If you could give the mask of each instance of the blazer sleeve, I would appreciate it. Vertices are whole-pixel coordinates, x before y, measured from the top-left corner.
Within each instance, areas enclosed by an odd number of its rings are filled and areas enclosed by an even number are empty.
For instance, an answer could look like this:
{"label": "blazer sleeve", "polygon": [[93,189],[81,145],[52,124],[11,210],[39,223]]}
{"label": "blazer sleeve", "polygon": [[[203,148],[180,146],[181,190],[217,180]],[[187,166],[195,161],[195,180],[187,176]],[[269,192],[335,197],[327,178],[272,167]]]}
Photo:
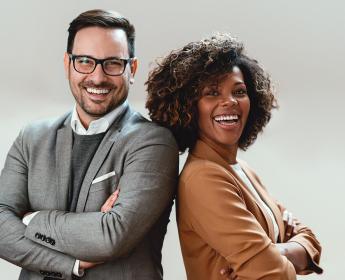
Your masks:
{"label": "blazer sleeve", "polygon": [[[319,265],[321,253],[321,246],[319,242],[313,232],[306,226],[301,223],[297,218],[293,217],[296,225],[295,232],[289,239],[285,236],[283,237],[283,241],[288,242],[296,242],[303,246],[307,253],[309,258],[309,262],[308,266],[304,271],[300,271],[299,274],[305,275],[314,272],[320,274],[324,271]],[[282,214],[286,208],[280,203],[276,202],[276,203],[280,210]],[[285,234],[285,229],[284,232]]]}
{"label": "blazer sleeve", "polygon": [[[33,241],[85,261],[105,261],[128,254],[143,238],[166,209],[170,208],[176,191],[178,170],[178,151],[176,143],[169,131],[156,127],[154,129],[150,129],[132,142],[124,164],[124,170],[119,182],[121,192],[111,211],[106,213],[98,212],[72,213],[54,210],[50,211],[40,211],[31,221],[26,229],[25,236]],[[55,240],[54,246],[35,238],[36,232],[41,232]]]}
{"label": "blazer sleeve", "polygon": [[[319,242],[314,234],[311,229],[306,226],[299,221],[296,217],[293,217],[294,221],[296,225],[295,232],[292,236],[287,237],[285,234],[287,232],[284,228],[284,235],[282,238],[282,242],[296,242],[304,247],[309,257],[309,265],[304,271],[300,271],[299,274],[304,275],[314,272],[320,274],[324,271],[319,265],[322,248]],[[279,209],[282,217],[283,217],[283,213],[286,209],[282,204],[275,200],[275,202]],[[262,187],[266,189],[260,180],[260,178],[251,170],[252,173],[255,177]]]}
{"label": "blazer sleeve", "polygon": [[65,279],[71,279],[72,272],[75,259],[67,255],[55,251],[39,244],[35,243],[24,237],[26,227],[22,222],[21,217],[29,211],[28,176],[28,171],[26,161],[27,156],[23,147],[23,132],[21,132],[12,146],[7,156],[4,167],[1,173],[0,182],[0,257],[14,264],[26,269],[47,275],[48,274],[58,276]]}
{"label": "blazer sleeve", "polygon": [[183,183],[184,194],[187,200],[188,210],[191,214],[191,225],[197,234],[219,254],[227,260],[235,275],[240,279],[244,279],[248,280],[253,279],[296,279],[296,275],[295,270],[292,264],[286,257],[281,255],[276,247],[271,241],[252,213],[247,210],[245,201],[239,188],[235,184],[234,180],[225,172],[216,167],[208,165],[204,168],[201,168],[190,176]]}

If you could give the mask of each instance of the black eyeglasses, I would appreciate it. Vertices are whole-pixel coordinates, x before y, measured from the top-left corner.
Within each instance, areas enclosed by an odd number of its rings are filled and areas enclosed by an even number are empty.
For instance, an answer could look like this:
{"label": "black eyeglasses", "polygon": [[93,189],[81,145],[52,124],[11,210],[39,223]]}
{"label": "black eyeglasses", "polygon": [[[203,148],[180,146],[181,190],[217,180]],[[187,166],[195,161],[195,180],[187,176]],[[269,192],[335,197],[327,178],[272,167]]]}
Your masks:
{"label": "black eyeglasses", "polygon": [[105,59],[97,59],[90,56],[84,55],[78,55],[68,54],[70,59],[73,63],[73,66],[76,71],[83,74],[90,74],[94,71],[98,64],[101,64],[103,70],[105,74],[112,76],[119,76],[123,74],[128,63],[131,63],[132,58],[124,59],[114,57],[110,57]]}

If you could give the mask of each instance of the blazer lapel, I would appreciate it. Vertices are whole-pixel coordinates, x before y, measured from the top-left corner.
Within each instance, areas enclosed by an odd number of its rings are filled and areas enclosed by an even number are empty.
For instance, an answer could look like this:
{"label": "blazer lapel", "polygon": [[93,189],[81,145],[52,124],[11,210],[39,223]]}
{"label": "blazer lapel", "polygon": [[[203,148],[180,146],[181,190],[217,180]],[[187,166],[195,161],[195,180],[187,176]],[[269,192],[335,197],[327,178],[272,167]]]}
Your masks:
{"label": "blazer lapel", "polygon": [[259,193],[264,201],[268,206],[271,210],[274,216],[278,226],[279,231],[278,240],[276,241],[281,241],[284,235],[284,226],[281,214],[279,209],[267,192],[267,191],[261,188],[261,189],[259,192]]}
{"label": "blazer lapel", "polygon": [[131,111],[128,106],[126,106],[123,113],[119,116],[117,120],[115,120],[104,137],[97,150],[95,154],[85,175],[80,191],[77,205],[76,212],[83,212],[85,208],[89,190],[91,186],[92,182],[96,176],[98,171],[102,165],[110,150],[116,141],[119,136],[122,127],[126,122],[131,115]]}
{"label": "blazer lapel", "polygon": [[55,155],[57,170],[58,194],[57,202],[58,204],[58,209],[63,210],[67,210],[68,199],[68,195],[70,183],[71,171],[71,159],[73,136],[71,127],[69,126],[70,118],[69,116],[64,123],[63,127],[57,131],[56,150],[56,155]]}
{"label": "blazer lapel", "polygon": [[[271,210],[274,216],[278,226],[279,230],[278,240],[281,240],[284,235],[284,227],[280,211],[276,204],[275,203],[272,197],[270,197],[268,193],[263,187],[256,179],[255,177],[249,169],[248,171],[246,164],[242,164],[242,162],[241,161],[241,165],[244,171],[255,188],[261,198]],[[274,236],[274,232],[273,225],[271,219],[268,215],[268,214],[264,216],[269,219],[267,220],[270,225],[270,229],[272,229],[273,239],[271,240],[275,240]],[[266,214],[266,210],[264,210],[265,215]]]}
{"label": "blazer lapel", "polygon": [[[192,152],[194,156],[207,159],[215,162],[219,164],[228,170],[235,178],[241,185],[245,186],[245,183],[237,175],[232,169],[228,163],[220,155],[204,142],[202,140],[198,140]],[[259,195],[272,211],[274,215],[278,225],[279,229],[279,237],[283,236],[283,226],[282,221],[280,217],[280,212],[275,204],[266,191],[262,188],[260,184],[254,177],[250,171],[244,163],[240,162],[242,168],[257,191]],[[269,230],[268,235],[273,242],[275,240],[273,223],[269,215],[265,209],[256,200],[253,194],[246,188],[244,190],[250,194],[253,198],[264,216]]]}

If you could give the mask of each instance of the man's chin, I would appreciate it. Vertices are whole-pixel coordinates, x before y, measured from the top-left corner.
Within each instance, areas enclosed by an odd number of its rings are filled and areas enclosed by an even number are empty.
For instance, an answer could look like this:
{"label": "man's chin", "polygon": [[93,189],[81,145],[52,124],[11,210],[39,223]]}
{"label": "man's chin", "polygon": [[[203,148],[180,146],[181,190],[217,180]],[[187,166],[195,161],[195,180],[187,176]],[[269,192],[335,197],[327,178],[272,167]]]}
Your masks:
{"label": "man's chin", "polygon": [[[100,118],[120,106],[123,102],[120,104],[96,104],[96,102],[92,102],[91,104],[81,104],[84,105],[84,106],[80,106],[84,112],[88,115],[93,118]],[[85,106],[86,105],[90,105],[89,106]]]}
{"label": "man's chin", "polygon": [[112,110],[93,111],[89,110],[85,112],[91,117],[94,118],[100,118],[107,114],[107,113],[111,111]]}

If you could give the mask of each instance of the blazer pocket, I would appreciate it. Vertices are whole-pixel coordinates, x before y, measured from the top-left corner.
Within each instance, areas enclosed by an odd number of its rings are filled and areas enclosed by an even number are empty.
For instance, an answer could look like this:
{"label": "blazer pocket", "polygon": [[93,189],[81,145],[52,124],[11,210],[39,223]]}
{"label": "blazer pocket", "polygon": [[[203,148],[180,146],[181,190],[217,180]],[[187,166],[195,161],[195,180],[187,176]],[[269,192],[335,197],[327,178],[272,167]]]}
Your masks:
{"label": "blazer pocket", "polygon": [[100,211],[102,206],[109,197],[116,189],[118,186],[118,176],[115,175],[102,180],[95,183],[91,184],[88,195],[85,207],[85,212],[89,212]]}
{"label": "blazer pocket", "polygon": [[118,178],[117,173],[116,175],[115,171],[113,171],[100,176],[99,176],[93,180],[90,188],[89,193],[95,192],[103,190],[107,190],[105,191],[110,194],[111,193],[117,188]]}

